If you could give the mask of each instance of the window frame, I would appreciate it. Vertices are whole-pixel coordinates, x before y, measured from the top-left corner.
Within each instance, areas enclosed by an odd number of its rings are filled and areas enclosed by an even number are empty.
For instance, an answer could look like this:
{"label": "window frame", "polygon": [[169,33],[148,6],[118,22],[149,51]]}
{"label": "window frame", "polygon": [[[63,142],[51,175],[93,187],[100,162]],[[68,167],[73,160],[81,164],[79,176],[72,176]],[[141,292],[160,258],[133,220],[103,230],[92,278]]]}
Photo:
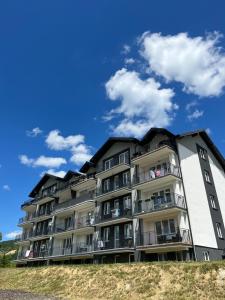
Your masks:
{"label": "window frame", "polygon": [[210,194],[209,197],[210,203],[212,208],[216,210],[217,208],[215,200],[215,196]]}
{"label": "window frame", "polygon": [[217,222],[216,223],[217,234],[220,239],[223,239],[223,236],[221,223]]}
{"label": "window frame", "polygon": [[203,251],[203,257],[204,261],[210,261],[209,251]]}
{"label": "window frame", "polygon": [[206,170],[204,170],[204,174],[205,180],[207,183],[211,183],[211,178],[210,173]]}

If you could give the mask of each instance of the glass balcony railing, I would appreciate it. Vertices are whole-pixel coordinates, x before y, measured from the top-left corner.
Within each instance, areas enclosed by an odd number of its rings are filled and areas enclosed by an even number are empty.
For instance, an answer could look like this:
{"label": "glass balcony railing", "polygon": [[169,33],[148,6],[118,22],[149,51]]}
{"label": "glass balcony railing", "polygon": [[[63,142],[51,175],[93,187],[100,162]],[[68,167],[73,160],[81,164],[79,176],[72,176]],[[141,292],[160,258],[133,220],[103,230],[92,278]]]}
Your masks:
{"label": "glass balcony railing", "polygon": [[191,241],[190,233],[189,229],[186,229],[176,228],[174,232],[172,232],[157,234],[156,232],[152,231],[141,233],[137,235],[137,239],[136,240],[137,246],[144,246],[159,245],[163,244],[180,243],[190,243]]}
{"label": "glass balcony railing", "polygon": [[75,221],[72,221],[68,223],[64,222],[62,222],[56,223],[54,228],[53,231],[55,233],[65,232],[66,231],[70,231],[75,229],[74,222]]}
{"label": "glass balcony railing", "polygon": [[95,221],[93,216],[81,216],[83,217],[78,217],[76,220],[75,224],[75,228],[78,229],[92,226],[94,225],[94,221]]}
{"label": "glass balcony railing", "polygon": [[97,224],[103,222],[111,221],[116,220],[122,218],[131,218],[132,216],[132,208],[130,207],[126,207],[122,209],[118,208],[113,208],[109,214],[103,214],[103,212],[95,215],[95,224]]}
{"label": "glass balcony railing", "polygon": [[100,240],[95,241],[94,245],[94,249],[95,251],[106,250],[121,248],[133,248],[134,246],[133,237],[131,236],[123,239],[107,240],[109,241],[98,239]]}
{"label": "glass balcony railing", "polygon": [[103,168],[99,168],[97,173],[105,172],[112,169],[113,168],[117,166],[124,165],[129,165],[130,163],[129,157],[127,156],[123,156],[123,159],[119,159],[118,155],[117,157],[113,157],[112,159],[108,160],[108,161],[107,165],[106,162]]}
{"label": "glass balcony railing", "polygon": [[177,177],[181,177],[180,169],[178,166],[171,164],[167,163],[159,169],[154,169],[154,170],[150,168],[149,170],[144,172],[142,171],[141,171],[134,175],[133,180],[133,184],[138,184],[147,182],[151,181],[164,177],[168,175],[173,175]]}
{"label": "glass balcony railing", "polygon": [[144,147],[135,153],[134,154],[132,158],[133,159],[139,158],[140,156],[145,155],[148,153],[150,153],[160,149],[167,146],[174,150],[176,149],[176,148],[175,144],[168,140],[163,140],[165,141],[162,141],[155,145],[152,145]]}
{"label": "glass balcony railing", "polygon": [[144,213],[154,212],[157,211],[174,207],[185,209],[186,207],[185,201],[184,197],[178,194],[174,193],[169,193],[162,196],[152,196],[151,199],[137,200],[135,205],[134,212],[135,214]]}
{"label": "glass balcony railing", "polygon": [[100,196],[104,194],[119,190],[120,189],[125,188],[129,188],[131,187],[131,183],[129,178],[128,180],[124,181],[122,181],[122,180],[115,183],[115,182],[106,187],[103,186],[105,185],[101,185],[98,189],[97,187],[96,196]]}
{"label": "glass balcony railing", "polygon": [[95,194],[94,192],[90,192],[80,196],[81,197],[74,198],[61,203],[56,204],[55,209],[55,211],[68,208],[86,201],[91,200],[93,199]]}
{"label": "glass balcony railing", "polygon": [[92,252],[94,248],[93,249],[93,245],[85,243],[77,242],[79,243],[72,244],[71,246],[65,247],[53,247],[51,252],[51,256],[64,256],[69,255],[84,254],[90,252]]}

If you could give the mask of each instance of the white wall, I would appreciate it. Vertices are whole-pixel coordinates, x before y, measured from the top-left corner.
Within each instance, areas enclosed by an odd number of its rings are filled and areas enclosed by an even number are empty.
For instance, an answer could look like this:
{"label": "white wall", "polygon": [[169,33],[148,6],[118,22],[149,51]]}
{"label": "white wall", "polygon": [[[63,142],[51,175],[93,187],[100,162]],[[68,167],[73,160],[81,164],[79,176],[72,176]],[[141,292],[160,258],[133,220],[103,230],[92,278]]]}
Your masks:
{"label": "white wall", "polygon": [[217,248],[217,244],[216,240],[212,221],[207,197],[198,155],[197,152],[196,143],[198,142],[195,138],[191,137],[185,137],[187,138],[178,141],[178,150],[180,159],[181,169],[183,177],[184,185],[186,196],[187,205],[189,213],[190,223],[193,237],[193,241],[195,245]]}

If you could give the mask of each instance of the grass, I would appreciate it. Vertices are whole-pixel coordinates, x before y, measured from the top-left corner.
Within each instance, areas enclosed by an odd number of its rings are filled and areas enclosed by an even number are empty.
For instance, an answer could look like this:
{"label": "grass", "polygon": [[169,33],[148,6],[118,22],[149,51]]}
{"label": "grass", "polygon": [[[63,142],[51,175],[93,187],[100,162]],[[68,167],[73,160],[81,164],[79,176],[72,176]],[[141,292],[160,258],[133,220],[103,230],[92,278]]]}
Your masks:
{"label": "grass", "polygon": [[202,300],[213,299],[225,299],[225,262],[183,263],[145,263],[102,265],[57,266],[42,267],[34,268],[10,268],[0,269],[0,289],[17,289],[42,294],[59,296],[63,299],[68,299],[72,300],[79,299],[121,299],[125,300],[140,299],[164,299],[169,300],[198,299]]}

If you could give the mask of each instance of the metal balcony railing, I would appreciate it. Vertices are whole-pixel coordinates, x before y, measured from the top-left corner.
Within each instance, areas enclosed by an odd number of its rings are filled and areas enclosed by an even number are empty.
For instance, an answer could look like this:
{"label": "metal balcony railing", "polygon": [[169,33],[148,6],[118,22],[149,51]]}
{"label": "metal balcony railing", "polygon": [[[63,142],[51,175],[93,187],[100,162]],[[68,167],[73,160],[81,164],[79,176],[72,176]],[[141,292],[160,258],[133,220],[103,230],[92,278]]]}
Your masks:
{"label": "metal balcony railing", "polygon": [[133,248],[134,246],[133,238],[131,235],[130,237],[122,239],[114,240],[115,239],[111,240],[105,241],[107,240],[100,239],[94,242],[94,250],[96,251],[103,250],[107,250],[121,248]]}
{"label": "metal balcony railing", "polygon": [[136,238],[137,246],[143,246],[158,245],[162,244],[181,243],[190,243],[191,241],[190,233],[189,229],[185,229],[177,228],[174,232],[170,232],[166,233],[158,234],[156,232],[152,231],[137,234],[137,240]]}
{"label": "metal balcony railing", "polygon": [[135,204],[134,213],[147,213],[165,209],[176,207],[185,209],[186,207],[185,201],[184,197],[178,194],[174,193],[169,193],[171,194],[166,194],[163,196],[152,196],[151,199],[137,200]]}
{"label": "metal balcony railing", "polygon": [[131,218],[132,216],[132,208],[130,207],[126,207],[122,209],[118,208],[112,209],[110,213],[104,215],[103,212],[99,213],[95,215],[95,224],[97,224],[103,222],[110,221],[122,218]]}
{"label": "metal balcony railing", "polygon": [[179,166],[167,163],[160,169],[158,169],[152,170],[150,167],[149,171],[145,172],[143,172],[141,171],[134,175],[133,180],[133,184],[138,184],[151,181],[168,175],[173,175],[179,177],[181,177],[180,169]]}
{"label": "metal balcony railing", "polygon": [[116,191],[122,188],[129,188],[131,187],[131,183],[129,178],[128,180],[124,181],[120,180],[117,182],[111,183],[107,188],[102,185],[98,188],[97,187],[96,196],[98,196],[111,192]]}

